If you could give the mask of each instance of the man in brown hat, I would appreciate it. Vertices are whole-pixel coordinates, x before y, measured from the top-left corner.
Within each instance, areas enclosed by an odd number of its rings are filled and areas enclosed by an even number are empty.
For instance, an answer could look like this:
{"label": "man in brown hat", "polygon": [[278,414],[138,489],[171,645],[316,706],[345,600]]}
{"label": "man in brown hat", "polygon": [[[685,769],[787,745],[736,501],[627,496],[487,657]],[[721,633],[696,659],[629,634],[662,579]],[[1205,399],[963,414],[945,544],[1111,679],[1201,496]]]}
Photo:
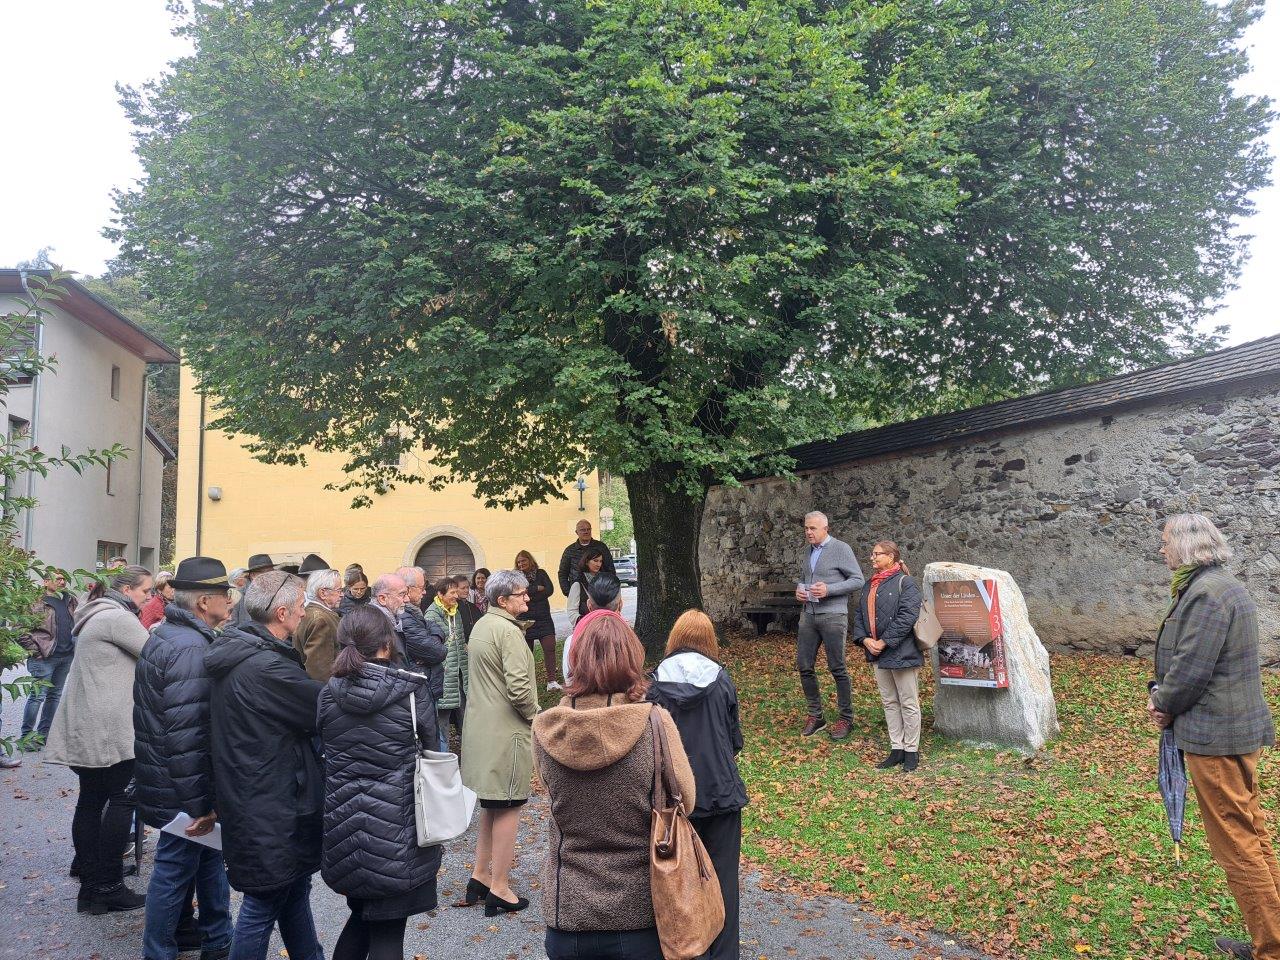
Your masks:
{"label": "man in brown hat", "polygon": [[250,557],[244,572],[245,584],[241,591],[241,597],[235,607],[230,621],[235,625],[242,628],[252,623],[252,619],[245,610],[244,598],[248,586],[256,576],[274,569],[274,564],[270,556],[266,554],[257,554]]}

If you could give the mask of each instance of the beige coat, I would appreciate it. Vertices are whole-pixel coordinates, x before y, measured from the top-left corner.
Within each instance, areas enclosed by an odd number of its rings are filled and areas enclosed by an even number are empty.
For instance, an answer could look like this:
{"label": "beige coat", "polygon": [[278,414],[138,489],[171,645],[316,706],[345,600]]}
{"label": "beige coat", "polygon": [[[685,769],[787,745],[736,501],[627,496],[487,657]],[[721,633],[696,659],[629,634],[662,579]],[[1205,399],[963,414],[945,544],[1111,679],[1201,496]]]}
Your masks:
{"label": "beige coat", "polygon": [[313,679],[324,684],[331,678],[337,653],[336,635],[339,622],[337,614],[319,602],[311,601],[306,604],[303,620],[292,636],[293,647],[302,655],[306,672]]}
{"label": "beige coat", "polygon": [[74,657],[48,740],[45,762],[85,768],[104,768],[134,758],[133,689],[136,663],[150,635],[136,615],[116,601],[106,597],[88,603],[77,612],[73,631],[77,639]]}
{"label": "beige coat", "polygon": [[468,643],[469,685],[463,729],[461,768],[463,782],[477,793],[479,799],[496,800],[528,799],[532,772],[531,722],[539,710],[534,657],[518,621],[495,604],[474,626]]}

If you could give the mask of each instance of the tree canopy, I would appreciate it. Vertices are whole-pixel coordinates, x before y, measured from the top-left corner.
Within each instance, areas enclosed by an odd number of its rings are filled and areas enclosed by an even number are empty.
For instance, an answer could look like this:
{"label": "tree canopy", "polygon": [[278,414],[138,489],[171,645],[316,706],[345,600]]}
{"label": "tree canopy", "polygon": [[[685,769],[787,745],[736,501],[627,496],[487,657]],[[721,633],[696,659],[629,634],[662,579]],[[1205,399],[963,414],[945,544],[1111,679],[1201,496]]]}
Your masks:
{"label": "tree canopy", "polygon": [[[516,506],[548,497],[592,463],[628,478],[643,573],[696,600],[696,526],[706,488],[751,470],[787,468],[786,447],[839,432],[856,419],[937,410],[1152,363],[1207,341],[1194,333],[1237,274],[1245,248],[1237,226],[1269,169],[1262,140],[1271,107],[1232,88],[1249,63],[1238,42],[1262,4],[1175,0],[394,0],[376,4],[307,0],[229,0],[196,6],[183,22],[197,51],[148,88],[123,92],[147,175],[138,189],[118,196],[124,262],[137,266],[204,383],[222,399],[222,425],[258,438],[263,457],[293,459],[303,444],[349,452],[353,486],[396,482],[386,444],[434,448],[437,463],[496,503]],[[654,511],[686,514],[665,528]]]}

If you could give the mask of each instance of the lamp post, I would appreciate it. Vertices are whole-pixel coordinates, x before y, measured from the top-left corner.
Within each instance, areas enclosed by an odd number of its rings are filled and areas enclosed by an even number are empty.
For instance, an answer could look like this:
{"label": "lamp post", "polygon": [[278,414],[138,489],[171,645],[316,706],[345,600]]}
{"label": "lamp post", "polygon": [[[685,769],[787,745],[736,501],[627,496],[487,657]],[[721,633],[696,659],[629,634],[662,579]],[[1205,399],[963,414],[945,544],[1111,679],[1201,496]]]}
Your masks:
{"label": "lamp post", "polygon": [[576,484],[579,494],[580,499],[579,512],[585,512],[585,491],[587,487],[587,483],[585,478],[580,476],[577,480]]}

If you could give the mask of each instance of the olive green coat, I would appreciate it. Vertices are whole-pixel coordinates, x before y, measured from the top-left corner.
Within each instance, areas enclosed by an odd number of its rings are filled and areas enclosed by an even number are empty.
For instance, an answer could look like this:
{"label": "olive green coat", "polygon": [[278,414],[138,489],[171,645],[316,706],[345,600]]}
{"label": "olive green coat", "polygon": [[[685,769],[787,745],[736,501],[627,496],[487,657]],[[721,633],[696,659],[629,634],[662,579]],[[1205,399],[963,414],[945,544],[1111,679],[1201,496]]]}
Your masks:
{"label": "olive green coat", "polygon": [[469,643],[469,686],[463,728],[461,770],[463,782],[483,800],[512,800],[529,798],[532,772],[531,722],[539,711],[534,658],[519,621],[494,604],[474,626]]}
{"label": "olive green coat", "polygon": [[453,617],[448,616],[441,608],[439,603],[433,602],[424,613],[424,618],[427,622],[436,624],[446,637],[447,655],[444,664],[444,679],[443,694],[437,706],[439,710],[458,709],[463,705],[463,695],[469,695],[469,681],[468,644],[464,632],[461,610],[456,608]]}

